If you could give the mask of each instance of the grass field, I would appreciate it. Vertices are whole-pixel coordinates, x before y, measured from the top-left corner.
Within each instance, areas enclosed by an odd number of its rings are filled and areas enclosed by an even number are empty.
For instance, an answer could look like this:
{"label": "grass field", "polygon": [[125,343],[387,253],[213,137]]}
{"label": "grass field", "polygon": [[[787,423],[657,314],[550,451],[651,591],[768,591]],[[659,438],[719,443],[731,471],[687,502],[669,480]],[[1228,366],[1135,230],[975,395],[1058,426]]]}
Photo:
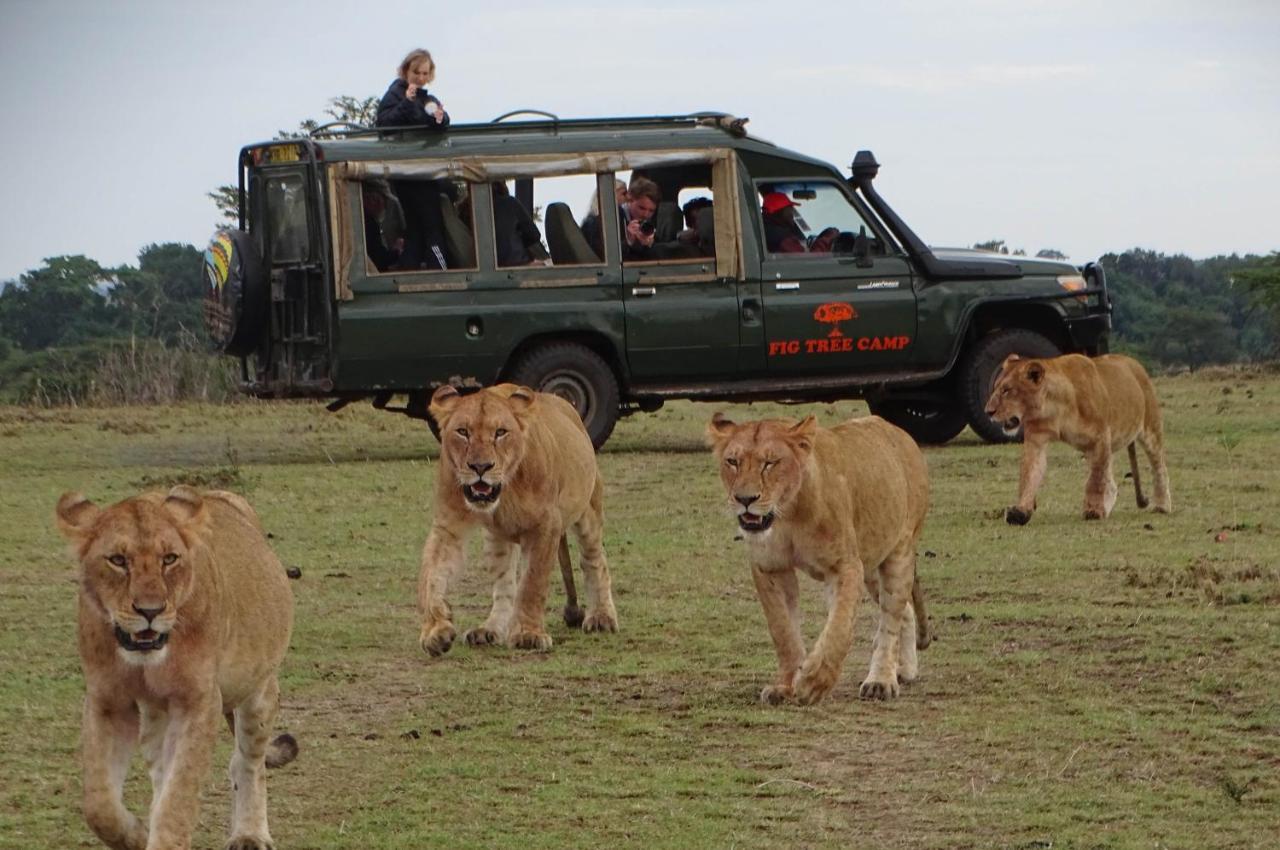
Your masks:
{"label": "grass field", "polygon": [[[79,813],[78,732],[83,685],[74,643],[75,573],[51,514],[60,492],[78,488],[102,504],[180,479],[238,490],[255,503],[285,564],[300,567],[292,648],[283,668],[280,725],[297,735],[302,755],[270,778],[272,831],[280,848],[827,847],[928,848],[1240,848],[1277,846],[1280,815],[1280,373],[1221,371],[1161,379],[1175,512],[1168,517],[1138,511],[1125,481],[1112,518],[1089,524],[1079,518],[1085,465],[1070,448],[1055,446],[1038,514],[1026,528],[1006,526],[1001,511],[1015,496],[1019,447],[983,445],[968,431],[948,447],[927,451],[934,497],[918,561],[938,641],[921,656],[921,678],[892,703],[861,703],[856,694],[869,657],[870,605],[859,611],[858,637],[836,691],[816,708],[765,707],[755,700],[776,669],[773,651],[702,431],[715,407],[682,403],[622,422],[599,459],[607,486],[607,546],[622,630],[617,636],[572,634],[549,612],[554,649],[538,655],[460,645],[439,661],[420,653],[414,602],[417,558],[429,524],[436,444],[424,427],[401,417],[354,407],[332,415],[318,406],[276,403],[160,409],[56,410],[0,409],[0,601],[0,754],[0,848],[98,847]],[[229,809],[224,736],[207,786],[196,847],[221,847]],[[464,573],[451,596],[460,632],[484,619],[489,593],[477,570]],[[736,419],[814,410],[825,425],[866,411],[852,403],[813,408],[726,407]],[[821,625],[819,589],[806,578],[803,590],[809,640]],[[150,796],[139,761],[127,791],[136,812]]]}

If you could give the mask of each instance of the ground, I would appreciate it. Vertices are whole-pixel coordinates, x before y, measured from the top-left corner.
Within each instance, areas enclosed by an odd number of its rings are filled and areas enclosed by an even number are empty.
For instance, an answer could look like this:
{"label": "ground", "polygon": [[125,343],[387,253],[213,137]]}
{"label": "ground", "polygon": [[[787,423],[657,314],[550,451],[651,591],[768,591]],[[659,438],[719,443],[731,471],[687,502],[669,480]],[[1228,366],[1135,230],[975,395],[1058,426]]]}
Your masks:
{"label": "ground", "polygon": [[[256,505],[284,563],[297,568],[295,633],[283,671],[280,725],[299,738],[301,757],[269,778],[272,830],[280,848],[522,847],[1235,848],[1273,846],[1280,801],[1280,475],[1280,372],[1224,370],[1157,379],[1165,411],[1175,513],[1164,517],[1136,509],[1127,481],[1109,521],[1080,519],[1085,467],[1069,447],[1055,446],[1036,517],[1026,528],[1005,525],[1002,509],[1015,498],[1019,447],[984,445],[968,431],[947,447],[927,451],[934,496],[920,551],[920,569],[938,641],[921,656],[921,678],[891,704],[856,699],[869,656],[870,606],[861,607],[857,640],[836,691],[816,708],[765,707],[755,700],[775,670],[773,652],[702,429],[716,408],[739,418],[815,411],[824,425],[866,412],[860,403],[792,408],[677,404],[623,421],[599,459],[606,483],[606,541],[622,629],[618,635],[573,634],[549,611],[555,649],[543,655],[457,645],[439,661],[419,651],[414,605],[417,558],[429,524],[436,444],[422,424],[364,407],[330,414],[317,404],[255,402],[219,407],[41,410],[0,408],[0,607],[0,745],[7,777],[0,787],[0,846],[98,847],[79,814],[77,742],[83,685],[74,646],[75,570],[52,520],[58,494],[77,488],[103,503],[178,481],[239,490]],[[208,783],[196,847],[221,847],[228,811],[225,734]],[[460,631],[482,621],[488,588],[475,570],[464,575],[451,595]],[[806,579],[803,596],[809,640],[820,626],[820,595]],[[136,810],[149,798],[144,772],[136,763],[127,795]]]}

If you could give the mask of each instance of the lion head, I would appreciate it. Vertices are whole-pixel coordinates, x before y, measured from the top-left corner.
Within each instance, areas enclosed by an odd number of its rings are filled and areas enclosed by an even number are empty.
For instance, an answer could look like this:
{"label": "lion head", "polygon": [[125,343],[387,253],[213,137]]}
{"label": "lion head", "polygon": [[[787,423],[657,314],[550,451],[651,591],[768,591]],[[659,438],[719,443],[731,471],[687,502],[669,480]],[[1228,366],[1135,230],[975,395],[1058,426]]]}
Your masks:
{"label": "lion head", "polygon": [[812,452],[816,421],[811,415],[797,423],[790,420],[766,420],[738,425],[717,412],[707,427],[707,435],[719,464],[721,477],[741,529],[752,537],[767,535],[777,518],[784,517],[800,490],[804,479],[805,465]]}
{"label": "lion head", "polygon": [[441,386],[433,395],[428,409],[440,427],[442,463],[455,476],[467,505],[474,510],[490,511],[496,508],[505,482],[514,476],[525,454],[529,412],[536,399],[536,393],[531,389],[510,384],[502,384],[463,396],[452,386]]}
{"label": "lion head", "polygon": [[195,553],[209,518],[201,495],[190,488],[178,486],[166,495],[146,494],[102,509],[78,492],[64,493],[55,509],[59,528],[70,540],[81,566],[80,583],[84,598],[112,629],[123,658],[134,663],[149,663],[161,659],[181,609],[193,590]]}
{"label": "lion head", "polygon": [[1036,359],[1023,359],[1016,354],[1010,354],[1003,362],[996,376],[991,393],[985,408],[987,415],[1000,424],[1007,435],[1013,436],[1024,423],[1040,411],[1044,400],[1046,368],[1043,362]]}

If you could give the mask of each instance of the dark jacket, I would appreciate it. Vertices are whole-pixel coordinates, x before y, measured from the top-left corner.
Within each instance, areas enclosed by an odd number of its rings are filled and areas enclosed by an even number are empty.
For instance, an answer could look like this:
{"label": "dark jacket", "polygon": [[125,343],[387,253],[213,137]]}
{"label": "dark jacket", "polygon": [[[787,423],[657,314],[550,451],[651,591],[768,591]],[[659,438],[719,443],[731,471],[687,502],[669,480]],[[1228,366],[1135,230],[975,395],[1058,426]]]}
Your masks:
{"label": "dark jacket", "polygon": [[499,194],[495,191],[493,201],[495,225],[495,248],[499,266],[515,266],[528,264],[534,259],[545,259],[547,255],[541,243],[541,232],[517,199],[505,194]]}
{"label": "dark jacket", "polygon": [[766,214],[763,218],[766,246],[768,253],[802,253],[808,251],[804,235],[794,224],[790,224],[771,215]]}
{"label": "dark jacket", "polygon": [[[629,219],[627,211],[622,205],[617,206],[619,221],[619,228],[622,239],[622,260],[627,261],[637,261],[653,259],[652,247],[637,244],[631,244],[626,241],[625,233]],[[594,214],[589,214],[581,224],[582,231],[588,242],[602,259],[605,255],[603,249],[603,229],[600,217]]]}
{"label": "dark jacket", "polygon": [[437,100],[424,88],[419,88],[413,101],[406,97],[408,84],[405,80],[397,79],[392,82],[379,104],[375,125],[379,127],[404,126],[424,126],[441,129],[449,126],[450,120],[447,112],[442,122],[437,122],[434,116],[434,109],[428,111],[426,107],[429,102]]}

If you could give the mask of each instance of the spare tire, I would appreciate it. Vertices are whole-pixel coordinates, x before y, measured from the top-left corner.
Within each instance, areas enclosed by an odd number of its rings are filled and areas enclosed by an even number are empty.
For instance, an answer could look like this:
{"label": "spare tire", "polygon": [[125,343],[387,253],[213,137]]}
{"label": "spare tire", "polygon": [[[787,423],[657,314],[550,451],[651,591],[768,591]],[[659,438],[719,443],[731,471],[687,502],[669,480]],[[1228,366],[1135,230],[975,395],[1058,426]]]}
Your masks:
{"label": "spare tire", "polygon": [[259,254],[248,233],[237,229],[221,229],[214,234],[204,254],[205,291],[204,306],[204,319],[211,343],[216,349],[232,355],[244,356],[255,350],[266,317],[268,302],[265,271]]}

